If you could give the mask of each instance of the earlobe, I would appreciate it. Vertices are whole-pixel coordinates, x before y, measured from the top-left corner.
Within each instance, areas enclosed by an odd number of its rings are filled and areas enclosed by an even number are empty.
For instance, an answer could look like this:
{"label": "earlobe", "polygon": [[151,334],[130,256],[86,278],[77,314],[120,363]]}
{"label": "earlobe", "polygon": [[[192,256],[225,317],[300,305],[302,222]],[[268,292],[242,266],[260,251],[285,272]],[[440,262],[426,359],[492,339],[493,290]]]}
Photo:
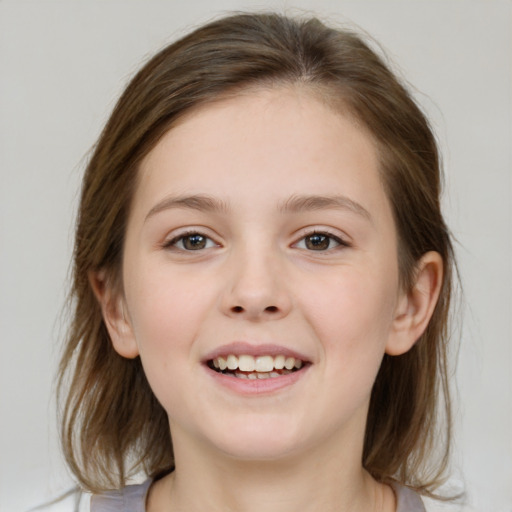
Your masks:
{"label": "earlobe", "polygon": [[443,261],[439,253],[431,251],[423,255],[418,263],[414,283],[410,290],[402,293],[399,299],[393,322],[392,331],[386,347],[386,353],[390,355],[400,355],[410,350],[426,329],[438,300],[443,280]]}
{"label": "earlobe", "polygon": [[89,281],[92,289],[101,308],[103,319],[109,333],[114,349],[122,356],[126,358],[136,358],[139,354],[138,347],[134,336],[132,327],[127,313],[124,299],[121,293],[114,290],[104,271],[89,272]]}

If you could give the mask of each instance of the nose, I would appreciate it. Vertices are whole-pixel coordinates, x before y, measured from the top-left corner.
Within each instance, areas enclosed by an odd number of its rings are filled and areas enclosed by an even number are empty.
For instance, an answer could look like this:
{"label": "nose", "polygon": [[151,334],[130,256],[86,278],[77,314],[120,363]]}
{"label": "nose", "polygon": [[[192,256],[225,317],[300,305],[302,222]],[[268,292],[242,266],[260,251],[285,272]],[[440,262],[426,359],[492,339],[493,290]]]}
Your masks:
{"label": "nose", "polygon": [[226,270],[223,294],[221,298],[221,305],[223,313],[231,317],[252,321],[275,320],[288,316],[292,306],[292,300],[287,283],[284,266],[278,255],[264,254],[247,251],[243,254],[233,255],[232,261],[226,262]]}

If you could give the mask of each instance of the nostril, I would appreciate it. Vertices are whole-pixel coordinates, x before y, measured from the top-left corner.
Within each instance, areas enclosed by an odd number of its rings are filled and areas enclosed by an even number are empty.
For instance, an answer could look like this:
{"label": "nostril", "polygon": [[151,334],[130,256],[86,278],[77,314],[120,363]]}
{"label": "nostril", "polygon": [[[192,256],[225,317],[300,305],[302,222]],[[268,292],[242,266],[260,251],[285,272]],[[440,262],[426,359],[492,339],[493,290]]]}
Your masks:
{"label": "nostril", "polygon": [[252,317],[253,315],[258,316],[263,313],[272,315],[273,316],[281,311],[278,306],[268,306],[263,309],[255,308],[250,307],[246,308],[243,306],[237,305],[235,306],[231,306],[229,310],[231,314],[241,315],[243,314],[247,314]]}

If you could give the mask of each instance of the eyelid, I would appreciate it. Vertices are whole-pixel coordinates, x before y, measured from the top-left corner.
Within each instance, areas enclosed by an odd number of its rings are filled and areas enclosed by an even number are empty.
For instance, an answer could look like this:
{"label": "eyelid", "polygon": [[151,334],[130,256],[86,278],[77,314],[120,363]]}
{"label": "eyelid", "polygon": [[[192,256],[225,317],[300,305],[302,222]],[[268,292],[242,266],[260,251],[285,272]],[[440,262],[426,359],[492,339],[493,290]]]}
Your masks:
{"label": "eyelid", "polygon": [[[213,243],[215,247],[222,247],[213,235],[208,234],[208,229],[201,227],[189,227],[176,230],[170,235],[168,235],[160,245],[165,249],[174,249],[181,252],[196,252],[188,249],[176,247],[176,244],[182,239],[188,236],[197,235],[204,237]],[[323,235],[333,240],[339,245],[319,252],[328,252],[341,247],[350,247],[353,245],[347,239],[348,237],[338,232],[334,233],[332,229],[321,227],[316,227],[312,228],[304,228],[299,231],[292,246],[295,247],[306,238],[315,235]],[[210,247],[201,248],[196,251],[199,252],[212,248],[211,244]],[[309,250],[305,248],[303,250]]]}
{"label": "eyelid", "polygon": [[[328,228],[317,227],[312,229],[305,228],[300,231],[300,237],[291,245],[296,248],[298,244],[306,238],[316,235],[322,235],[332,239],[339,245],[322,251],[320,250],[316,252],[327,252],[340,248],[350,247],[353,245],[346,239],[349,238],[339,233],[335,233]],[[305,248],[307,251],[315,252],[310,250]]]}
{"label": "eyelid", "polygon": [[200,252],[212,248],[211,246],[200,249],[196,251],[178,247],[176,245],[180,240],[192,235],[198,235],[203,237],[213,243],[215,247],[220,247],[220,245],[211,235],[207,235],[204,228],[186,228],[182,231],[178,230],[178,231],[172,234],[172,236],[167,236],[163,242],[162,241],[161,247],[165,249],[174,250],[182,252]]}

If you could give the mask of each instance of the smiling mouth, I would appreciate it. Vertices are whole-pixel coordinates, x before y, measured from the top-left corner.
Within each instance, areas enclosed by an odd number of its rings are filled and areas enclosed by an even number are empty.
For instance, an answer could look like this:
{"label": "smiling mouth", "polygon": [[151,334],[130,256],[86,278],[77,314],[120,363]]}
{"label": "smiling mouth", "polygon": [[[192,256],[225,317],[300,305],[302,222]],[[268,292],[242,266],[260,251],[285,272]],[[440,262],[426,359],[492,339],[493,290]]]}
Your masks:
{"label": "smiling mouth", "polygon": [[218,373],[237,378],[244,379],[269,379],[281,377],[298,371],[305,367],[308,363],[298,358],[281,355],[274,356],[266,355],[254,357],[250,355],[243,355],[237,356],[233,354],[216,357],[207,362],[207,366]]}

